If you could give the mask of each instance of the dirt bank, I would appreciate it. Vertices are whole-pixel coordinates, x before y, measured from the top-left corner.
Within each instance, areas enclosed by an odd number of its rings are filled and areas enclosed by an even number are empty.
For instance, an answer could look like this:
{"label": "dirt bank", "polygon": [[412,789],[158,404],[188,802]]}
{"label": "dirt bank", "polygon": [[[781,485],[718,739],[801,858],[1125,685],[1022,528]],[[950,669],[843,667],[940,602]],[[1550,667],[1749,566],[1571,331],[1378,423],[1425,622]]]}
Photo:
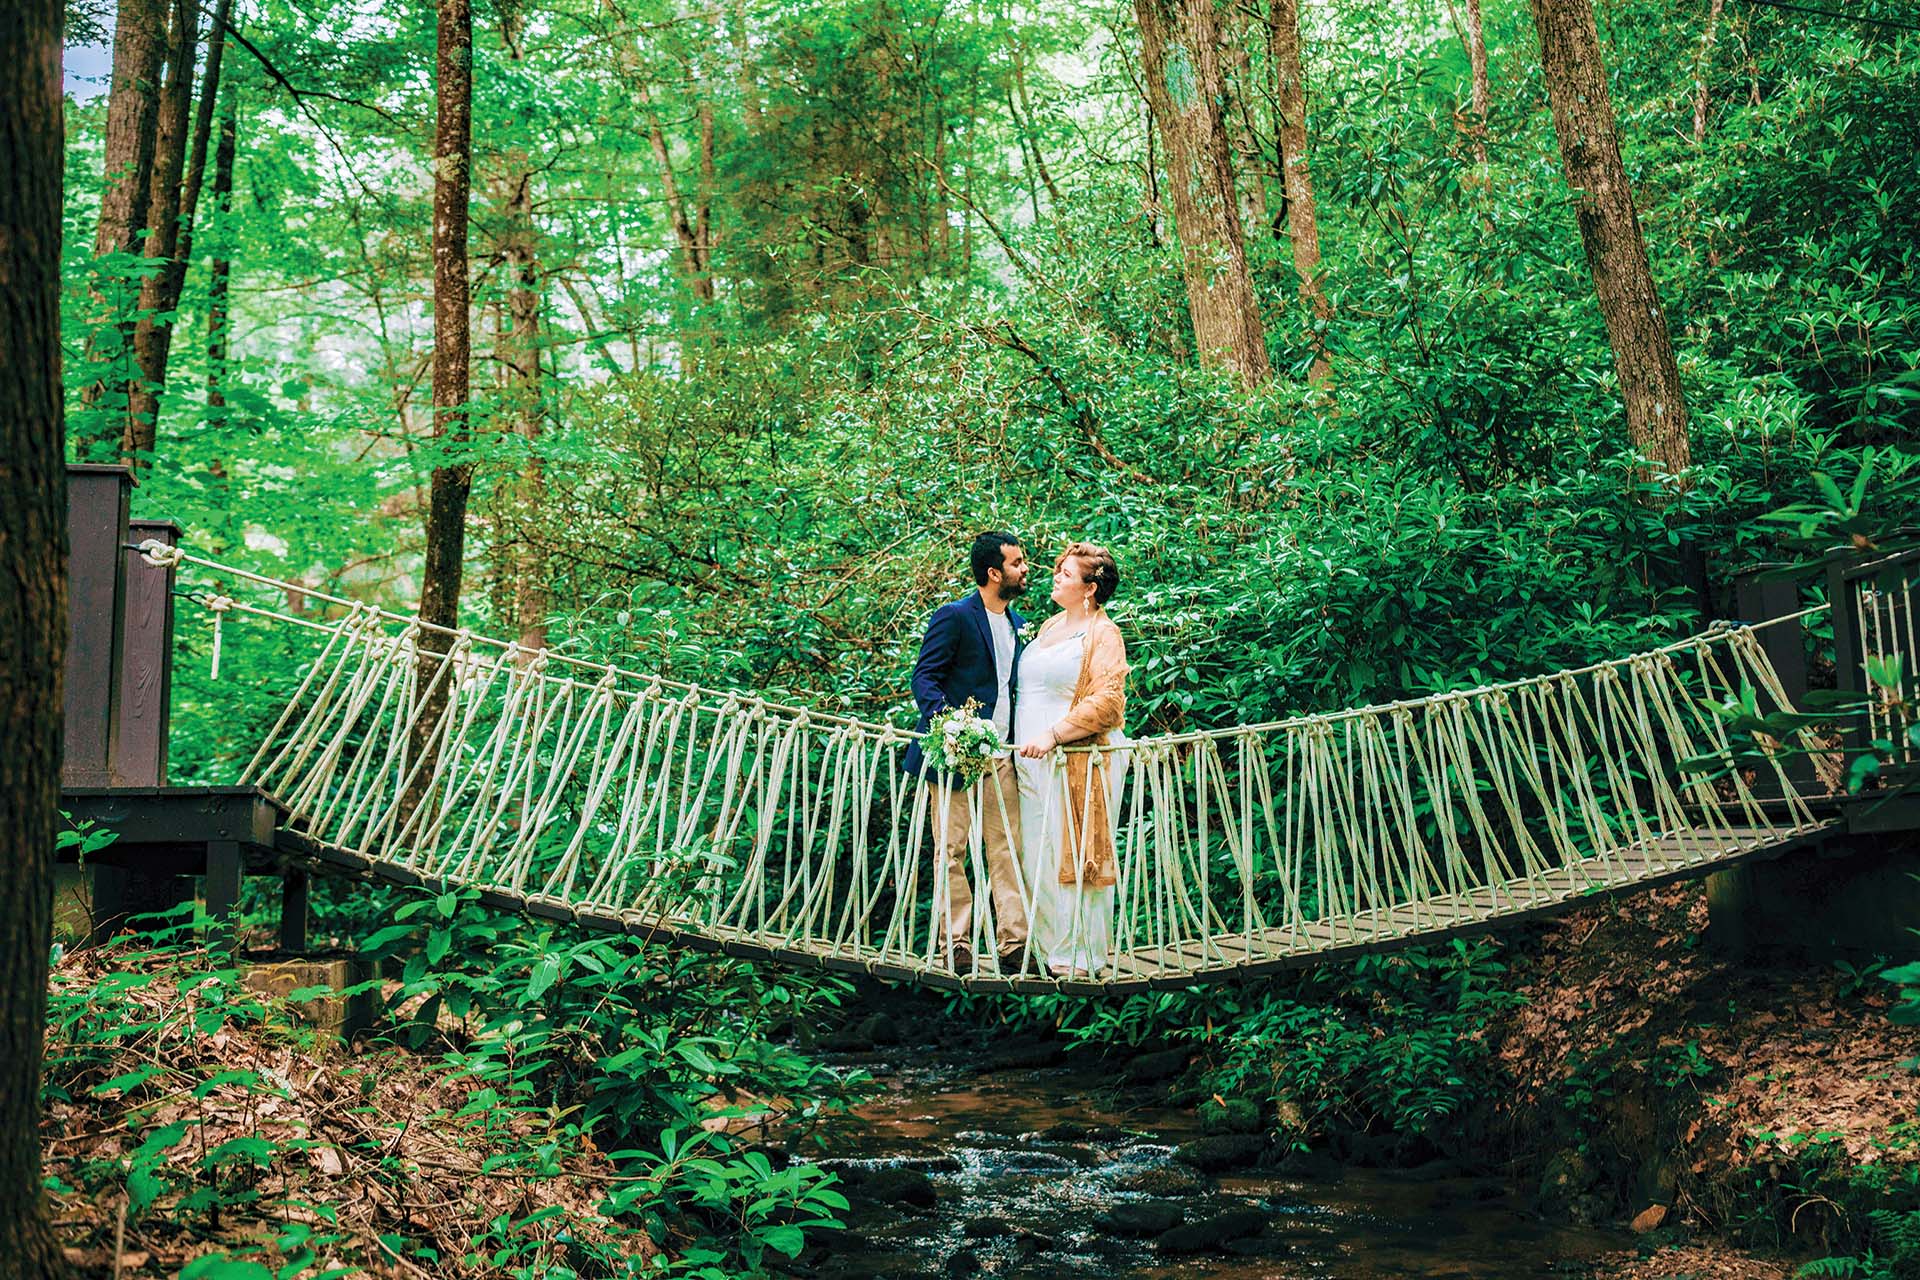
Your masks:
{"label": "dirt bank", "polygon": [[[1711,1238],[1803,1257],[1856,1250],[1869,1240],[1871,1208],[1902,1203],[1914,1186],[1920,1077],[1906,1065],[1920,1056],[1920,1029],[1895,1025],[1886,1017],[1897,991],[1873,971],[1789,957],[1734,960],[1707,945],[1704,888],[1693,884],[1644,893],[1567,916],[1512,949],[1516,979],[1529,1001],[1488,1029],[1498,1084],[1460,1136],[1539,1184],[1539,1206],[1545,1215],[1582,1223],[1631,1218],[1651,1244]],[[1781,1275],[1752,1259],[1714,1263],[1676,1254],[1666,1272],[1622,1260],[1619,1275]]]}

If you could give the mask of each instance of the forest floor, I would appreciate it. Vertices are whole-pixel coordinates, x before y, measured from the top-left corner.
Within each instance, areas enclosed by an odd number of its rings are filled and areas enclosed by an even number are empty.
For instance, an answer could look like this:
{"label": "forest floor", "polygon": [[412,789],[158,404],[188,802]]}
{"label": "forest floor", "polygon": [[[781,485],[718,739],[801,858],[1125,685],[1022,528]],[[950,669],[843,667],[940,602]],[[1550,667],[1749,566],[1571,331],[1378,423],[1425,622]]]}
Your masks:
{"label": "forest floor", "polygon": [[1920,1030],[1888,1021],[1898,991],[1871,968],[1797,958],[1733,959],[1707,945],[1705,887],[1689,884],[1639,894],[1574,913],[1542,929],[1535,943],[1514,948],[1515,980],[1528,1000],[1490,1029],[1496,1074],[1506,1082],[1475,1120],[1480,1141],[1541,1174],[1540,1207],[1579,1221],[1626,1215],[1647,1242],[1646,1256],[1622,1255],[1594,1273],[1644,1279],[1673,1276],[1758,1278],[1790,1275],[1794,1266],[1731,1248],[1735,1243],[1802,1259],[1857,1246],[1865,1225],[1860,1218],[1891,1187],[1912,1189],[1920,1149]]}
{"label": "forest floor", "polygon": [[586,1251],[644,1261],[656,1251],[645,1233],[618,1225],[603,1209],[616,1170],[607,1155],[549,1132],[553,1119],[532,1108],[505,1105],[493,1082],[457,1072],[438,1057],[365,1044],[349,1046],[303,1022],[301,1005],[242,987],[233,971],[211,972],[204,951],[114,947],[68,952],[53,970],[42,1156],[57,1228],[74,1276],[127,1280],[188,1274],[212,1280],[264,1280],[271,1275],[456,1275],[493,1270],[505,1259],[534,1268]]}

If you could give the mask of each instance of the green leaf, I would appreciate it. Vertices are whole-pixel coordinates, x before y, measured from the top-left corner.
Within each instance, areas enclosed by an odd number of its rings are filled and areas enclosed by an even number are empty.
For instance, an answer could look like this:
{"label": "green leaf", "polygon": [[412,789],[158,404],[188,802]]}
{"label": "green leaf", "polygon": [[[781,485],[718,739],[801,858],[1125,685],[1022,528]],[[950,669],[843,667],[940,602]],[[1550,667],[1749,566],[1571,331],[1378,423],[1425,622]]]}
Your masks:
{"label": "green leaf", "polygon": [[797,1227],[789,1225],[775,1225],[758,1229],[756,1233],[765,1245],[791,1258],[796,1256],[804,1246],[805,1240],[804,1233]]}
{"label": "green leaf", "polygon": [[163,1073],[166,1068],[159,1063],[149,1063],[93,1087],[89,1092],[95,1097],[114,1092],[129,1092],[155,1076]]}
{"label": "green leaf", "polygon": [[219,1254],[208,1254],[195,1259],[187,1264],[179,1274],[179,1280],[274,1280],[273,1272],[258,1262],[235,1259]]}
{"label": "green leaf", "polygon": [[556,954],[543,957],[535,968],[528,983],[525,994],[525,1000],[529,1002],[538,1000],[552,986],[560,976],[562,961]]}

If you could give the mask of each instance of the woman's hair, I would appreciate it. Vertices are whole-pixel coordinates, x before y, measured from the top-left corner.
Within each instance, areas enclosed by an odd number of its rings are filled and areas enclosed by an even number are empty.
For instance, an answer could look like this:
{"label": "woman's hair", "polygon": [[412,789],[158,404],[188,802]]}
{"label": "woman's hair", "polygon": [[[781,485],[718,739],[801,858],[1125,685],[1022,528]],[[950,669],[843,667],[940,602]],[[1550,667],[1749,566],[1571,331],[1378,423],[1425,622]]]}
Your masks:
{"label": "woman's hair", "polygon": [[1054,564],[1056,569],[1069,558],[1078,557],[1083,562],[1084,580],[1093,584],[1095,602],[1103,606],[1114,596],[1119,583],[1119,572],[1114,558],[1104,546],[1090,542],[1072,542],[1061,554]]}

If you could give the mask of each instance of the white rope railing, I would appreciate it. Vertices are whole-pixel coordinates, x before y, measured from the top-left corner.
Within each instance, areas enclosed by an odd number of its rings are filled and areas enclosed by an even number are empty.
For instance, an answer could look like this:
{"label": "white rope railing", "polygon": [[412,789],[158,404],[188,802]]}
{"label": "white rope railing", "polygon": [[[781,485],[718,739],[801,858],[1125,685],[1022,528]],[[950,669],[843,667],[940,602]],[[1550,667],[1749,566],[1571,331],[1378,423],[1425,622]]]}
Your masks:
{"label": "white rope railing", "polygon": [[1863,660],[1867,709],[1866,738],[1887,744],[1889,760],[1902,765],[1920,765],[1920,745],[1912,741],[1910,731],[1920,718],[1920,626],[1916,626],[1915,596],[1920,594],[1920,565],[1912,555],[1889,557],[1884,569],[1852,580],[1850,598],[1842,607],[1850,606]]}
{"label": "white rope railing", "polygon": [[[325,622],[226,597],[219,617],[314,628],[324,638],[241,777],[280,800],[300,838],[391,875],[477,887],[546,912],[577,914],[729,948],[912,976],[944,973],[945,872],[931,852],[950,802],[970,805],[973,980],[1051,980],[1034,955],[1020,975],[994,974],[995,918],[979,831],[996,787],[945,800],[899,771],[911,732],[455,632],[428,653],[418,621],[298,588],[336,613]],[[1378,706],[1142,739],[1111,755],[1117,880],[1109,909],[1083,893],[1067,926],[1106,959],[1093,984],[1169,983],[1473,928],[1586,894],[1706,867],[1819,827],[1776,753],[1739,766],[1718,705],[1747,690],[1765,707],[1788,704],[1752,628],[1738,626],[1581,669]],[[446,693],[424,737],[411,731],[423,679]],[[286,585],[182,553],[172,559],[284,590]],[[1030,919],[1037,885],[1020,885]]]}

